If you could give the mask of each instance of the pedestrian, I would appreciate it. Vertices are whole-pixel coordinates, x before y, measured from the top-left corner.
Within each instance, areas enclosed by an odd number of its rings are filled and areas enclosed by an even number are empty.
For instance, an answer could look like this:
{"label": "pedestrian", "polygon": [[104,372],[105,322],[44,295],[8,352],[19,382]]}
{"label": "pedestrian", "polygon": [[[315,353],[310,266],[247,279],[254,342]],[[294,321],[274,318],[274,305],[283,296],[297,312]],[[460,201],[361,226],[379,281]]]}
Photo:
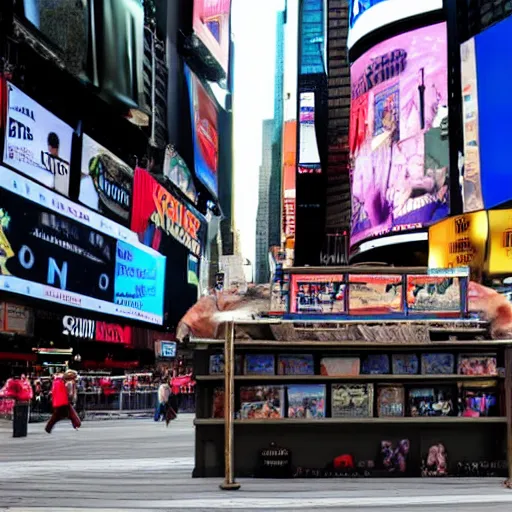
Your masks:
{"label": "pedestrian", "polygon": [[[53,413],[48,422],[45,428],[46,432],[50,434],[55,423],[65,418],[69,418],[75,430],[81,426],[81,421],[76,412],[72,404],[73,398],[73,385],[67,386],[65,382],[76,379],[76,372],[66,372],[66,375],[60,374],[55,375],[51,389]],[[70,398],[70,394],[67,393],[69,388],[71,391],[71,401]]]}
{"label": "pedestrian", "polygon": [[171,388],[167,382],[162,382],[158,390],[158,401],[155,412],[154,421],[157,422],[162,419],[166,418],[166,415],[169,398],[171,394]]}

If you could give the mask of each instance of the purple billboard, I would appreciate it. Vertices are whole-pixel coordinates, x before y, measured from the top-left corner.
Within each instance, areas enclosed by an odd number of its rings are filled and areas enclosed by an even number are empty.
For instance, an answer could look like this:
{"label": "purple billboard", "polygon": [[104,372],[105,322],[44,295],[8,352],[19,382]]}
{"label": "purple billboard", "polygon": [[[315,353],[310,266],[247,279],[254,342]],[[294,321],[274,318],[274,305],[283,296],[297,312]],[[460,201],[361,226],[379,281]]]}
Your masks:
{"label": "purple billboard", "polygon": [[378,44],[359,58],[351,67],[351,97],[350,146],[352,161],[352,201],[351,248],[365,240],[393,233],[421,229],[449,215],[449,180],[447,44],[446,23],[441,23],[405,33]]}

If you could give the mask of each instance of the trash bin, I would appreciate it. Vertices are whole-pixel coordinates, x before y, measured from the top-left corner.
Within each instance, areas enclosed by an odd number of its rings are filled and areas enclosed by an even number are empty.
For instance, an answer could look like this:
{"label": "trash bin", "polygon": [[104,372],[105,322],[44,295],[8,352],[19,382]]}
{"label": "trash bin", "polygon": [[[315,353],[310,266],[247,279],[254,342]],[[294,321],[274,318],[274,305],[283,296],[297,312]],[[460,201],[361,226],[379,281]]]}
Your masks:
{"label": "trash bin", "polygon": [[29,402],[17,402],[14,406],[13,415],[13,437],[25,437],[27,436],[29,416]]}

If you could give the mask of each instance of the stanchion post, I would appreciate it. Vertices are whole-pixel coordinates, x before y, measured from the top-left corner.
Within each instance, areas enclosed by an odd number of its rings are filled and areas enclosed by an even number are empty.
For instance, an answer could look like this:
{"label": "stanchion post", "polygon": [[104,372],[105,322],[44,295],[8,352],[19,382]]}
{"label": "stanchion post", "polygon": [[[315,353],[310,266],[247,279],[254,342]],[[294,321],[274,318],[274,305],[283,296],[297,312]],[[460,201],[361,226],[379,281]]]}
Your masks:
{"label": "stanchion post", "polygon": [[235,325],[233,320],[226,325],[224,360],[225,384],[224,400],[225,402],[224,408],[225,424],[225,445],[224,449],[225,461],[225,477],[224,482],[219,486],[223,490],[239,490],[240,484],[236,483],[234,477],[234,446],[233,431],[234,409],[234,363]]}
{"label": "stanchion post", "polygon": [[507,452],[508,478],[505,483],[506,487],[512,489],[512,347],[508,346],[505,350],[505,392],[507,428]]}

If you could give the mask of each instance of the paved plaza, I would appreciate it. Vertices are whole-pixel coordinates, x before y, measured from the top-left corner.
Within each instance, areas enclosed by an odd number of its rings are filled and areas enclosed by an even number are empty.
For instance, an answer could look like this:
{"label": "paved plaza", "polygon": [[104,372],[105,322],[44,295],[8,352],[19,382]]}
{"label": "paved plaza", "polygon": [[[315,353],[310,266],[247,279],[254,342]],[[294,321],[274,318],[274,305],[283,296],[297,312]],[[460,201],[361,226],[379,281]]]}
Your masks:
{"label": "paved plaza", "polygon": [[246,512],[266,510],[340,510],[344,512],[367,512],[379,509],[440,512],[469,511],[503,512],[512,510],[512,492],[501,487],[501,481],[496,479],[474,480],[442,479],[416,480],[289,480],[285,481],[241,480],[242,490],[229,493],[219,491],[219,479],[192,479],[193,457],[193,428],[191,415],[183,415],[168,428],[147,419],[86,422],[78,433],[67,423],[58,424],[52,435],[45,434],[42,424],[31,424],[28,438],[13,439],[9,425],[0,422],[0,512],[72,512],[93,511],[97,512],[238,510]]}

